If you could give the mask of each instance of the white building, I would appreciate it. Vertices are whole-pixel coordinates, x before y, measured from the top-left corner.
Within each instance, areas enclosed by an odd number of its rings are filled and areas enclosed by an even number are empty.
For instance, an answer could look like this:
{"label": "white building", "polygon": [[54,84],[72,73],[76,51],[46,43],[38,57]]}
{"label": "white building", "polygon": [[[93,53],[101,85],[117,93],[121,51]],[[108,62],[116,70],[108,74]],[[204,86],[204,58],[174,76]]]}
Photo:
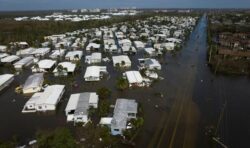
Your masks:
{"label": "white building", "polygon": [[85,63],[92,64],[101,63],[102,59],[102,54],[98,52],[95,52],[90,55],[85,56]]}
{"label": "white building", "polygon": [[[55,68],[53,72],[55,76],[68,76],[66,75],[71,74],[75,72],[76,64],[69,62],[61,62],[61,64],[60,62],[56,68]],[[61,69],[57,67],[61,67],[63,69]]]}
{"label": "white building", "polygon": [[131,61],[127,55],[121,55],[117,56],[112,56],[113,64],[114,68],[115,67],[118,65],[121,67],[131,67]]}
{"label": "white building", "polygon": [[0,45],[0,52],[6,52],[7,50],[7,46],[4,45]]}
{"label": "white building", "polygon": [[8,56],[10,55],[6,53],[0,53],[0,61],[3,57],[4,58]]}
{"label": "white building", "polygon": [[140,64],[141,68],[145,68],[149,70],[161,70],[161,64],[155,59],[147,58],[145,59],[138,59]]}
{"label": "white building", "polygon": [[105,66],[88,66],[85,73],[84,77],[85,81],[99,81],[103,76],[103,74],[107,73],[107,67]]}
{"label": "white building", "polygon": [[145,51],[147,55],[152,56],[157,56],[162,55],[162,52],[159,50],[154,49],[156,48],[147,47],[149,48],[144,48]]}
{"label": "white building", "polygon": [[30,56],[31,57],[26,57],[20,60],[13,64],[16,70],[17,69],[22,69],[22,68],[30,66],[32,63],[33,65],[34,59],[34,57]]}
{"label": "white building", "polygon": [[111,131],[112,135],[123,135],[123,131],[127,129],[127,122],[131,119],[135,119],[137,114],[138,103],[134,100],[124,99],[120,99],[120,98],[116,100],[116,104],[115,105],[113,118],[111,122]]}
{"label": "white building", "polygon": [[21,58],[17,57],[19,56],[14,55],[10,55],[10,56],[5,57],[1,59],[2,64],[3,63],[7,63],[5,64],[9,63],[7,64],[13,63]]}
{"label": "white building", "polygon": [[61,99],[63,95],[65,90],[65,86],[63,85],[50,85],[52,86],[47,86],[44,91],[44,92],[35,93],[26,103],[22,111],[24,113],[40,111],[46,112],[44,111],[52,111],[56,110],[56,107],[58,103]]}
{"label": "white building", "polygon": [[48,59],[43,59],[45,60],[41,60],[31,68],[32,70],[32,72],[47,72],[51,70],[53,70],[51,69],[55,66],[56,62],[56,61]]}
{"label": "white building", "polygon": [[164,49],[169,50],[169,51],[174,50],[175,46],[175,43],[170,42],[168,43],[162,43],[161,47]]}
{"label": "white building", "polygon": [[12,74],[2,74],[4,75],[0,75],[0,91],[1,91],[12,83],[14,79],[14,75]]}
{"label": "white building", "polygon": [[23,94],[30,94],[38,92],[42,90],[42,86],[44,81],[43,73],[35,73],[37,74],[30,75],[25,82],[25,84],[23,86],[22,91],[23,89]]}
{"label": "white building", "polygon": [[86,48],[86,51],[89,52],[92,50],[97,51],[100,49],[100,44],[93,43],[89,43]]}
{"label": "white building", "polygon": [[35,57],[43,57],[48,54],[49,54],[50,50],[50,48],[39,48],[35,49],[32,53]]}
{"label": "white building", "polygon": [[66,49],[59,49],[57,50],[53,50],[51,56],[50,54],[50,58],[55,59],[57,59],[59,57],[63,57],[66,51]]}
{"label": "white building", "polygon": [[144,48],[145,46],[145,44],[143,42],[139,41],[134,41],[134,43],[135,47],[139,50]]}
{"label": "white building", "polygon": [[88,113],[89,107],[98,108],[98,103],[99,99],[98,95],[94,92],[86,92],[84,93],[72,94],[69,99],[68,103],[65,109],[65,112],[67,117],[67,121],[74,121],[75,123],[79,123],[79,122],[83,123],[87,123],[89,120]]}
{"label": "white building", "polygon": [[83,55],[83,51],[70,51],[66,54],[65,58],[66,60],[73,61],[77,61],[81,60],[81,59]]}
{"label": "white building", "polygon": [[124,73],[123,72],[123,76],[126,80],[127,79],[129,86],[130,87],[141,87],[148,86],[152,83],[151,82],[149,79],[142,77],[142,76],[139,71],[128,71]]}

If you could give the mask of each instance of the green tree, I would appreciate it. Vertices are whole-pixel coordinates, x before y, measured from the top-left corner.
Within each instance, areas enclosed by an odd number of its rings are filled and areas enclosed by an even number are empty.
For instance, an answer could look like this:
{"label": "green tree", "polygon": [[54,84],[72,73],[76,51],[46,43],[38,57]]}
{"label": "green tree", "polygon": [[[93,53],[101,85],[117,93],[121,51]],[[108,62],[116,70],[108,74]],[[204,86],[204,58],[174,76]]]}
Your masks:
{"label": "green tree", "polygon": [[118,78],[116,85],[119,90],[123,90],[127,88],[128,88],[128,83],[126,79],[122,78]]}
{"label": "green tree", "polygon": [[36,138],[37,136],[37,141],[38,147],[51,148],[49,147],[58,148],[75,148],[76,146],[75,140],[74,139],[69,129],[63,128],[58,128],[53,131],[40,131],[38,132]]}
{"label": "green tree", "polygon": [[97,95],[98,94],[100,99],[106,99],[110,97],[111,96],[111,92],[108,88],[104,87],[101,88],[100,87],[97,91]]}

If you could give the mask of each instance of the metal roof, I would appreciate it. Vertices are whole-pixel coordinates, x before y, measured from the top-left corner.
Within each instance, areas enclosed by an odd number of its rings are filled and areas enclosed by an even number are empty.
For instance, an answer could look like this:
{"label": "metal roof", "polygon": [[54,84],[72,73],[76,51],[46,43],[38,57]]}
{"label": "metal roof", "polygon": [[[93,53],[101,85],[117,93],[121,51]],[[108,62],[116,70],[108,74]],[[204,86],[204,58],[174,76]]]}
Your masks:
{"label": "metal roof", "polygon": [[27,89],[38,87],[43,83],[44,79],[43,77],[43,73],[35,73],[37,74],[30,75],[25,82],[25,83],[23,87],[24,90]]}

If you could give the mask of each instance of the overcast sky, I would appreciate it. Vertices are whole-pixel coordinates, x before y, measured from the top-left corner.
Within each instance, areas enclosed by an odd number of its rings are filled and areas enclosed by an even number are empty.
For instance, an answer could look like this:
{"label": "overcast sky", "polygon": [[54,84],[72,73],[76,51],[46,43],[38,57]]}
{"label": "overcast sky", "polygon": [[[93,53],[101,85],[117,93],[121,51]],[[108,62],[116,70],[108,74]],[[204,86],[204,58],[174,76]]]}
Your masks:
{"label": "overcast sky", "polygon": [[113,8],[130,7],[134,6],[138,8],[250,8],[250,0],[0,0],[0,9],[1,11],[6,10],[39,10],[58,9],[91,8]]}

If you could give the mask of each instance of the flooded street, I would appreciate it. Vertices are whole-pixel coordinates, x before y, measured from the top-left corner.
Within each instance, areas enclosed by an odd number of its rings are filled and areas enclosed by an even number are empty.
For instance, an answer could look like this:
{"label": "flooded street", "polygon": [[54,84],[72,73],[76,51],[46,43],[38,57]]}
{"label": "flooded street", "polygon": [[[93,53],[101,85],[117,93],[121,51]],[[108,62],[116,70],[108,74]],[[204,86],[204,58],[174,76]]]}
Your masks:
{"label": "flooded street", "polygon": [[[79,87],[74,89],[67,85],[66,92],[57,109],[56,113],[50,114],[22,114],[21,111],[29,97],[25,97],[19,94],[15,94],[15,87],[19,84],[23,84],[30,74],[30,71],[26,71],[15,77],[14,83],[0,94],[0,114],[1,118],[0,127],[0,139],[7,140],[15,137],[22,142],[26,142],[33,139],[37,130],[44,129],[53,129],[56,127],[66,126],[74,130],[71,123],[66,123],[66,118],[64,111],[70,94],[74,93],[94,91],[101,87],[108,87],[112,92],[112,102],[115,103],[116,98],[122,98],[135,99],[142,105],[145,123],[136,140],[136,147],[178,147],[211,147],[207,134],[209,128],[219,137],[223,143],[230,147],[243,147],[248,144],[248,140],[250,136],[250,106],[250,81],[249,77],[243,76],[230,76],[214,75],[207,65],[206,55],[207,51],[206,34],[206,29],[207,21],[204,15],[194,30],[186,44],[180,52],[179,50],[175,56],[168,52],[164,57],[159,59],[162,64],[162,69],[158,74],[165,78],[154,83],[150,88],[142,88],[130,89],[123,91],[117,91],[115,86],[117,78],[121,76],[121,72],[114,69],[111,63],[101,63],[107,66],[111,78],[107,80],[91,83],[84,82],[83,77],[86,66],[83,67],[81,71],[75,75],[75,80]],[[137,55],[131,57],[132,65],[132,70],[137,70],[138,58],[143,58],[143,51],[139,51]],[[63,77],[56,80],[60,84],[67,84]],[[220,124],[217,124],[221,116]]]}

